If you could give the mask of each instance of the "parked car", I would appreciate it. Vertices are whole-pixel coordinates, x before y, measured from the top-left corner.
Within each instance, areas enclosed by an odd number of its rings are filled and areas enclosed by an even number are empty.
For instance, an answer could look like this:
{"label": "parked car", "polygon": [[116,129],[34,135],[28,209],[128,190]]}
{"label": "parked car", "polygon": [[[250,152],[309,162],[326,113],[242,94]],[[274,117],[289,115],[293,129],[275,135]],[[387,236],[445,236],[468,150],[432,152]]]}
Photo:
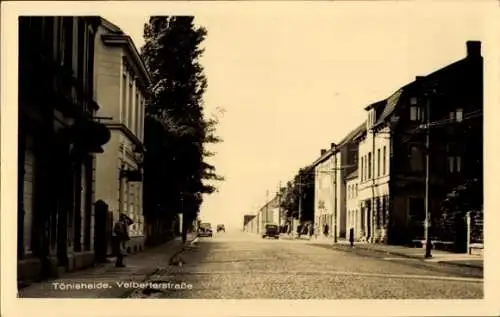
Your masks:
{"label": "parked car", "polygon": [[198,236],[201,237],[213,237],[213,232],[210,223],[201,223],[198,230]]}
{"label": "parked car", "polygon": [[272,238],[279,239],[279,228],[277,225],[271,224],[266,224],[265,227],[264,233],[262,236],[262,238]]}
{"label": "parked car", "polygon": [[225,228],[224,224],[218,224],[217,227],[217,232],[223,231],[224,232],[225,232]]}

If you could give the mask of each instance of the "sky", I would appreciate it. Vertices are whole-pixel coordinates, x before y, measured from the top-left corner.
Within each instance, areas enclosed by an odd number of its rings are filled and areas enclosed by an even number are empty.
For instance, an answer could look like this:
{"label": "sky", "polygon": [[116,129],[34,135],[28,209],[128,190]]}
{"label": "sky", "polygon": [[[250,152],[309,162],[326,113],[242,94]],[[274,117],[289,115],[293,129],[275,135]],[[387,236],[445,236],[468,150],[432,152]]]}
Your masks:
{"label": "sky", "polygon": [[[415,76],[427,74],[466,56],[466,40],[481,40],[486,45],[488,24],[483,17],[487,6],[469,4],[457,5],[402,4],[396,1],[387,3],[377,2],[371,4],[355,1],[346,4],[304,3],[284,6],[274,5],[254,5],[251,10],[244,6],[227,6],[224,10],[217,6],[212,10],[192,10],[196,23],[205,27],[209,31],[204,43],[205,52],[200,62],[204,68],[208,81],[208,88],[205,95],[206,114],[216,113],[219,108],[225,109],[216,132],[225,141],[211,148],[218,154],[209,160],[226,179],[219,187],[219,192],[206,197],[199,214],[203,221],[226,224],[228,228],[242,229],[244,214],[254,214],[277,190],[279,185],[291,180],[298,169],[311,163],[319,156],[321,149],[341,140],[346,134],[364,121],[367,113],[362,109],[369,104],[386,98],[403,85],[414,80]],[[138,48],[143,45],[142,31],[150,12],[126,11],[111,11],[103,15],[131,36]],[[175,14],[168,11],[154,12],[161,15]]]}

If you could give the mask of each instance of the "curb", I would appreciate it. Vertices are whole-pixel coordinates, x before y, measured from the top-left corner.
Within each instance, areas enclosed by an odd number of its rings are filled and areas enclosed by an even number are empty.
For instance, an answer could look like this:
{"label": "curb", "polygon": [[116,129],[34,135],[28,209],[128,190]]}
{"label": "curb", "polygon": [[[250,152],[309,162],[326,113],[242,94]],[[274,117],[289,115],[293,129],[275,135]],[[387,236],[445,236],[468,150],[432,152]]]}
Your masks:
{"label": "curb", "polygon": [[455,263],[451,261],[438,261],[437,263],[445,264],[450,265],[461,267],[473,268],[478,269],[484,270],[484,266],[471,264],[459,263]]}
{"label": "curb", "polygon": [[[372,252],[391,255],[398,256],[406,258],[415,259],[419,260],[425,263],[427,263],[423,257],[417,257],[398,252],[366,248],[357,248],[357,250],[359,250],[364,251],[369,253]],[[451,261],[437,261],[433,263],[436,263],[464,267],[479,269],[483,269],[483,266],[471,264],[457,263],[455,263]],[[343,247],[339,245],[335,244],[332,244],[334,245],[330,245],[335,249],[341,251],[346,251],[352,248],[348,247]],[[320,245],[322,244],[318,244],[316,245]]]}

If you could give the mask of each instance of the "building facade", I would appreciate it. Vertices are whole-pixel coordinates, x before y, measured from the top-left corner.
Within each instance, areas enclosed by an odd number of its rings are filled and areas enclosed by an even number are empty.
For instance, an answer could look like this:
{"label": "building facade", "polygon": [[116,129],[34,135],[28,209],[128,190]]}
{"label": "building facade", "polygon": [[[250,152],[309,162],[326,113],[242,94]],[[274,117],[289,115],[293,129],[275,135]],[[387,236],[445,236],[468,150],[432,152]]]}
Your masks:
{"label": "building facade", "polygon": [[[359,185],[358,170],[356,170],[348,175],[345,180],[346,194],[346,227],[348,234],[350,229],[354,229],[354,237],[355,241],[361,240],[363,236],[363,228],[365,219],[361,216],[361,212],[359,200],[358,183]],[[346,235],[349,237],[349,234]]]}
{"label": "building facade", "polygon": [[315,183],[314,190],[314,229],[316,236],[333,237],[334,233],[335,207],[336,199],[335,172],[334,170],[336,161],[335,148],[335,144],[332,144],[330,150],[322,149],[320,158],[312,164],[314,173],[314,179]]}
{"label": "building facade", "polygon": [[[481,55],[481,42],[471,41],[466,43],[467,53],[466,57],[425,76],[420,76],[413,82],[404,87],[399,102],[391,109],[385,111],[390,114],[386,120],[392,123],[393,134],[392,141],[393,152],[391,156],[391,176],[390,189],[393,194],[392,211],[396,216],[393,235],[395,242],[405,242],[424,239],[426,179],[429,185],[428,198],[429,202],[430,222],[429,234],[431,239],[442,240],[454,239],[457,246],[465,244],[466,234],[464,215],[466,211],[460,207],[455,208],[458,216],[452,225],[454,233],[446,236],[446,228],[441,226],[444,205],[447,195],[456,188],[472,180],[477,180],[477,204],[478,212],[482,214],[483,134],[482,112],[483,108],[483,63]],[[426,166],[425,161],[427,152],[429,156],[429,177],[426,178]],[[427,146],[427,131],[429,136]]]}
{"label": "building facade", "polygon": [[99,108],[94,95],[93,61],[95,32],[101,20],[94,17],[59,17],[19,17],[19,74],[18,201],[18,280],[22,281],[57,275],[60,270],[70,271],[91,265],[94,260],[94,191],[95,177],[94,164],[95,156],[104,150],[100,147],[110,140],[110,132],[105,126],[95,121],[95,115]]}
{"label": "building facade", "polygon": [[[464,245],[465,235],[464,212],[455,218],[456,211],[450,218],[443,212],[448,194],[463,184],[473,181],[480,190],[475,191],[478,201],[473,219],[480,225],[482,218],[482,195],[482,163],[483,159],[482,110],[483,105],[482,88],[482,60],[479,42],[471,41],[467,43],[467,54],[465,58],[425,76],[419,76],[386,99],[366,107],[367,115],[366,132],[359,136],[358,197],[361,216],[359,231],[362,238],[370,242],[387,242],[393,244],[404,244],[422,241],[425,235],[426,197],[429,202],[429,237],[433,240],[459,240],[456,245]],[[428,177],[426,158],[429,154]],[[429,189],[427,194],[426,181]]]}
{"label": "building facade", "polygon": [[102,218],[107,220],[108,231],[112,226],[113,222],[119,220],[119,214],[123,213],[132,219],[134,223],[129,227],[129,234],[131,239],[127,245],[129,253],[143,249],[145,241],[145,231],[143,209],[142,164],[144,149],[144,133],[145,103],[150,83],[150,76],[131,38],[116,26],[102,18],[95,40],[95,66],[96,96],[101,107],[97,114],[111,131],[111,140],[105,147],[104,153],[97,159],[96,166],[97,175],[96,194],[96,199],[106,204],[108,216]]}
{"label": "building facade", "polygon": [[388,218],[389,184],[389,174],[390,176],[389,161],[391,133],[389,126],[383,125],[378,125],[376,130],[375,125],[380,117],[387,103],[392,103],[397,102],[400,93],[396,92],[391,98],[372,104],[365,108],[368,117],[366,123],[366,132],[362,134],[358,140],[359,144],[358,181],[359,181],[358,190],[359,209],[362,218],[360,232],[362,239],[371,242],[376,242],[385,241],[386,237]]}
{"label": "building facade", "polygon": [[357,169],[359,150],[358,137],[364,134],[366,130],[364,123],[352,130],[342,139],[336,147],[335,172],[336,194],[337,198],[336,202],[337,206],[337,225],[338,229],[337,238],[342,239],[346,239],[348,234],[347,217],[347,195],[346,178]]}

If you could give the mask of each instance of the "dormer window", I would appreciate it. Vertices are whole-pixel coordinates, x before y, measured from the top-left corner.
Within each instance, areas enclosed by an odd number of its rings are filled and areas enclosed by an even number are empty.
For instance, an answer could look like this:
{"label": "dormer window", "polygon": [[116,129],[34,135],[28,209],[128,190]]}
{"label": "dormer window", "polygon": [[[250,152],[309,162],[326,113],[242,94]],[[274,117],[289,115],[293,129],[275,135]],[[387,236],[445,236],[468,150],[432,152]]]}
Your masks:
{"label": "dormer window", "polygon": [[369,110],[368,114],[368,118],[367,123],[369,130],[375,123],[375,109],[370,109],[372,110]]}
{"label": "dormer window", "polygon": [[419,122],[420,121],[423,119],[423,112],[421,108],[418,104],[418,101],[416,97],[412,97],[411,99],[410,97],[410,120],[413,121]]}

